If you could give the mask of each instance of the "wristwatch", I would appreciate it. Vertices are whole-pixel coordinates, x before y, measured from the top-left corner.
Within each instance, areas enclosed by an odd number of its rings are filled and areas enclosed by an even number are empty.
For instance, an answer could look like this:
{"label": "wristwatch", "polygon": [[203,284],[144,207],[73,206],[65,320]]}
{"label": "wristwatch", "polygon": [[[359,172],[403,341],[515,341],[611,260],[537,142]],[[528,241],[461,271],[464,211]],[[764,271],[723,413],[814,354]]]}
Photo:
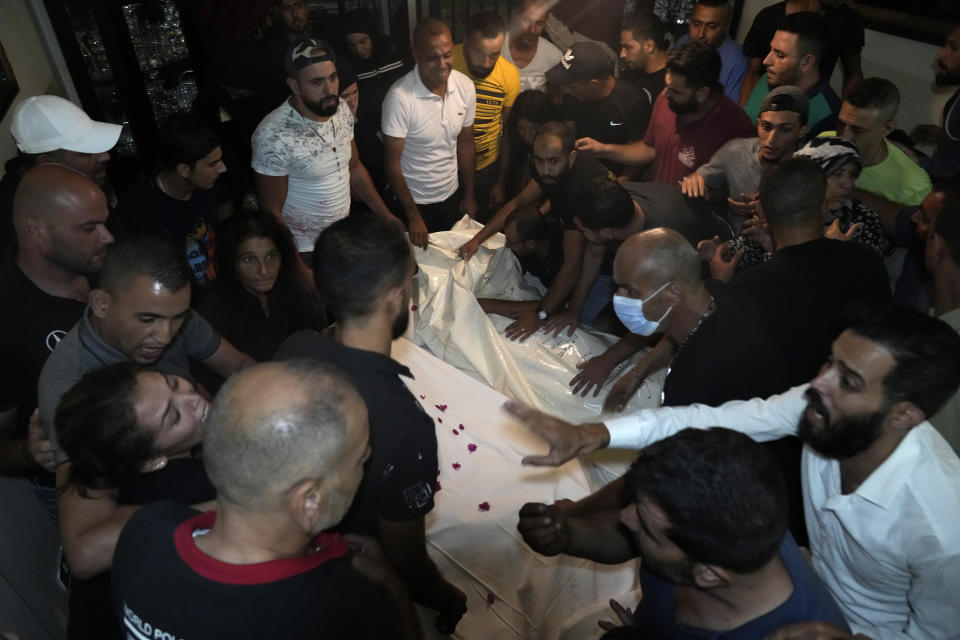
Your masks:
{"label": "wristwatch", "polygon": [[548,318],[548,314],[546,310],[542,308],[540,308],[537,312],[537,316],[540,321],[544,321]]}

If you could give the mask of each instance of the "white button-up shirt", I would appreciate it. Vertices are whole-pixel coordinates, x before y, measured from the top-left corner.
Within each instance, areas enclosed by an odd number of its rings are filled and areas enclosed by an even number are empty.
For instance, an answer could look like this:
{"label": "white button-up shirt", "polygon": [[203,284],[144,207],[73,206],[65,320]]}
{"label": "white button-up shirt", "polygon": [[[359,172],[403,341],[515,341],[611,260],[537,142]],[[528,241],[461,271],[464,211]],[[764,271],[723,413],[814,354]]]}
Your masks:
{"label": "white button-up shirt", "polygon": [[[801,459],[805,512],[814,566],[842,609],[853,630],[867,634],[875,640],[902,638],[940,640],[960,637],[960,461],[944,438],[926,421],[911,429],[891,455],[851,494],[842,494],[839,461],[823,457],[805,445]],[[760,441],[796,434],[798,423],[805,406],[805,384],[770,398],[728,402],[716,408],[703,405],[653,409],[605,422],[611,437],[610,448],[640,448],[689,426],[700,428],[723,426],[741,431]]]}
{"label": "white button-up shirt", "polygon": [[423,83],[417,66],[393,84],[384,99],[381,126],[383,134],[405,140],[401,158],[401,170],[414,202],[418,204],[429,204],[443,202],[454,194],[458,187],[457,139],[463,128],[473,126],[476,109],[476,96],[474,84],[467,76],[451,69],[444,98],[431,92]]}

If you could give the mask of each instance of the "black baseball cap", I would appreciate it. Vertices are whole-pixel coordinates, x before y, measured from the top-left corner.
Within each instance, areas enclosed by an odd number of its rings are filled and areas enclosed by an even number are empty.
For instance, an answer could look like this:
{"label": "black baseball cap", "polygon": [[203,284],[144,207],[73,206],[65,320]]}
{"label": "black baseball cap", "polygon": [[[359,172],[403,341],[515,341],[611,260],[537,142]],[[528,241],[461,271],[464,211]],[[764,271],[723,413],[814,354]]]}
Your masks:
{"label": "black baseball cap", "polygon": [[287,74],[291,76],[301,69],[313,64],[325,61],[336,62],[336,57],[331,46],[322,40],[314,38],[306,38],[296,42],[289,47],[284,58],[284,68]]}
{"label": "black baseball cap", "polygon": [[610,76],[613,72],[613,63],[599,43],[592,41],[574,43],[563,55],[560,62],[546,72],[546,78],[549,83],[562,86],[575,81],[583,81]]}

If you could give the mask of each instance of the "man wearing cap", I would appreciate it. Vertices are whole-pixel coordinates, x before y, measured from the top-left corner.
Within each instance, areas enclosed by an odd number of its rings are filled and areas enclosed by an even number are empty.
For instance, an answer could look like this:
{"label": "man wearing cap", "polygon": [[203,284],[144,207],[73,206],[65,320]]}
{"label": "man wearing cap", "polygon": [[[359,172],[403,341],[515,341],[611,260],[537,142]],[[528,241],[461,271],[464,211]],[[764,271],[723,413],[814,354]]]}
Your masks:
{"label": "man wearing cap", "polygon": [[[12,118],[11,134],[20,152],[20,163],[22,172],[42,163],[60,163],[85,174],[102,186],[107,181],[106,166],[110,158],[109,150],[115,146],[122,130],[120,125],[92,120],[83,110],[67,100],[54,95],[41,95],[28,98],[15,107]],[[4,249],[15,236],[11,219],[15,192],[22,173],[8,170],[0,189],[0,250]]]}
{"label": "man wearing cap", "polygon": [[475,179],[476,162],[473,135],[473,128],[476,110],[476,90],[469,78],[453,68],[454,46],[449,27],[437,18],[426,18],[415,27],[413,35],[414,68],[391,87],[384,102],[381,124],[384,142],[385,168],[390,185],[406,219],[411,243],[426,249],[429,232],[449,230],[462,215],[476,216]]}
{"label": "man wearing cap", "polygon": [[577,140],[577,149],[592,153],[602,160],[641,166],[652,165],[649,179],[674,185],[709,160],[722,145],[733,138],[752,137],[756,131],[745,113],[724,94],[719,79],[722,62],[719,54],[708,45],[692,42],[669,52],[667,65],[666,88],[655,103],[650,122],[643,140],[628,145],[606,144],[590,137]]}
{"label": "man wearing cap", "polygon": [[[645,95],[630,83],[618,81],[613,75],[613,63],[599,43],[589,41],[575,43],[564,53],[559,63],[549,70],[546,75],[548,82],[565,88],[571,97],[564,104],[564,120],[573,123],[578,138],[590,138],[606,144],[624,145],[641,139],[646,130],[650,115],[649,103]],[[624,174],[624,164],[609,158],[601,158],[615,174]]]}
{"label": "man wearing cap", "polygon": [[[349,214],[352,190],[375,213],[392,218],[362,164],[353,137],[353,119],[348,106],[340,101],[338,76],[333,51],[325,41],[309,38],[296,43],[288,49],[284,60],[291,97],[267,115],[254,132],[252,165],[260,208],[273,214],[291,231],[299,253],[310,253],[319,231]],[[312,283],[308,267],[301,260],[300,269],[305,282]]]}
{"label": "man wearing cap", "polygon": [[760,179],[766,170],[783,159],[790,157],[807,130],[808,100],[805,94],[797,87],[787,86],[772,90],[765,98],[757,121],[757,138],[736,138],[723,145],[708,162],[683,179],[680,187],[685,195],[719,203],[727,195],[727,219],[735,233],[739,232],[745,218],[754,215]]}

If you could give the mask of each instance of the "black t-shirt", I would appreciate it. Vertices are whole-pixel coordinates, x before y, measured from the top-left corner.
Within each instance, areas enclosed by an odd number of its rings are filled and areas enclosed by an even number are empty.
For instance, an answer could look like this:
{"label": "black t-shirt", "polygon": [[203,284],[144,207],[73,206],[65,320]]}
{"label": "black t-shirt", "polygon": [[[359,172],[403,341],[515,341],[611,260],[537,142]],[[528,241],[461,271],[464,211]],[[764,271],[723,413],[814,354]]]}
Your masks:
{"label": "black t-shirt", "polygon": [[683,406],[696,403],[717,406],[727,401],[769,396],[787,389],[783,361],[778,348],[765,323],[754,306],[744,295],[722,282],[710,280],[705,285],[714,298],[716,308],[674,357],[663,387],[663,406]]}
{"label": "black t-shirt", "polygon": [[661,70],[650,73],[629,70],[625,71],[621,75],[621,79],[631,84],[645,94],[651,109],[659,94],[665,89],[665,77],[667,69],[665,65]]}
{"label": "black t-shirt", "polygon": [[112,227],[119,237],[132,233],[148,233],[166,236],[184,250],[196,283],[203,286],[215,278],[215,234],[219,196],[218,185],[209,190],[196,189],[188,201],[178,200],[163,193],[156,183],[156,177],[143,178],[120,198]]}
{"label": "black t-shirt", "polygon": [[[576,138],[589,137],[603,143],[616,144],[625,144],[642,139],[646,131],[652,109],[646,94],[630,83],[618,80],[609,96],[598,102],[582,102],[571,98],[563,104],[563,119],[575,123]],[[617,174],[624,166],[617,163],[605,162],[607,166]]]}
{"label": "black t-shirt", "polygon": [[302,331],[293,335],[282,344],[276,355],[277,360],[307,358],[334,365],[349,375],[366,403],[369,415],[371,455],[364,466],[364,476],[351,508],[337,528],[341,531],[377,536],[379,518],[396,522],[414,520],[427,514],[434,507],[434,490],[438,469],[436,430],[433,421],[402,382],[400,376],[412,377],[409,369],[391,358],[378,353],[346,347],[314,331]]}
{"label": "black t-shirt", "polygon": [[821,238],[776,251],[770,260],[736,275],[731,284],[751,300],[768,324],[773,335],[779,342],[785,358],[788,385],[792,386],[808,382],[816,375],[829,353],[832,342],[839,332],[842,312],[852,303],[858,301],[887,301],[891,298],[889,282],[883,263],[875,253],[858,244]]}
{"label": "black t-shirt", "polygon": [[5,162],[5,172],[0,181],[0,255],[2,255],[15,240],[15,232],[12,221],[13,205],[15,193],[21,179],[19,155]]}
{"label": "black t-shirt", "polygon": [[370,122],[375,131],[380,130],[382,104],[387,92],[394,82],[407,73],[413,67],[399,54],[389,38],[374,34],[370,34],[374,51],[370,58],[363,60],[355,57],[348,51],[343,54],[353,67],[357,76],[359,95],[359,115]]}
{"label": "black t-shirt", "polygon": [[[827,33],[827,43],[819,65],[821,76],[829,82],[838,58],[862,51],[865,43],[864,35],[865,23],[860,13],[843,3],[838,3],[824,14]],[[770,44],[779,25],[786,14],[786,1],[777,3],[760,10],[743,42],[742,50],[747,57],[764,59],[770,51]]]}
{"label": "black t-shirt", "polygon": [[546,261],[542,260],[536,255],[529,255],[519,260],[522,269],[538,278],[546,287],[550,287],[562,265],[564,256],[563,247],[563,228],[554,216],[550,214],[545,217],[548,247]]}
{"label": "black t-shirt", "polygon": [[554,186],[544,189],[551,202],[551,211],[560,222],[565,231],[577,231],[576,225],[573,220],[573,212],[572,207],[577,193],[587,183],[594,179],[599,178],[615,179],[606,166],[594,157],[586,153],[577,153],[573,166],[568,173],[559,183]]}
{"label": "black t-shirt", "polygon": [[[172,458],[163,469],[141,475],[118,490],[117,503],[123,505],[145,505],[160,501],[176,501],[184,509],[188,508],[183,505],[196,504],[215,499],[216,491],[209,481],[201,458]],[[96,638],[100,640],[118,639],[129,637],[126,633],[121,634],[110,597],[111,572],[107,571],[88,579],[71,578],[69,601],[68,637],[77,638]]]}
{"label": "black t-shirt", "polygon": [[730,236],[729,226],[714,213],[703,199],[685,197],[678,186],[655,182],[629,182],[622,184],[633,200],[639,204],[645,215],[644,230],[663,227],[674,230],[682,235],[694,246],[699,242],[717,235],[725,239]]}
{"label": "black t-shirt", "polygon": [[313,555],[248,565],[222,563],[198,550],[193,537],[214,525],[215,512],[199,513],[179,503],[160,502],[141,509],[130,519],[119,538],[114,558],[113,583],[113,606],[125,638],[229,639],[298,638],[308,639],[359,638],[377,639],[401,636],[402,625],[397,607],[383,590],[371,583],[350,566],[344,543],[335,536],[321,534],[314,542],[320,547]]}
{"label": "black t-shirt", "polygon": [[41,370],[47,358],[60,341],[81,318],[86,304],[77,300],[52,296],[39,288],[17,267],[12,252],[0,266],[0,299],[4,300],[5,308],[0,317],[0,412],[19,407],[17,419],[18,434],[25,436],[30,415],[37,405],[37,384]]}

